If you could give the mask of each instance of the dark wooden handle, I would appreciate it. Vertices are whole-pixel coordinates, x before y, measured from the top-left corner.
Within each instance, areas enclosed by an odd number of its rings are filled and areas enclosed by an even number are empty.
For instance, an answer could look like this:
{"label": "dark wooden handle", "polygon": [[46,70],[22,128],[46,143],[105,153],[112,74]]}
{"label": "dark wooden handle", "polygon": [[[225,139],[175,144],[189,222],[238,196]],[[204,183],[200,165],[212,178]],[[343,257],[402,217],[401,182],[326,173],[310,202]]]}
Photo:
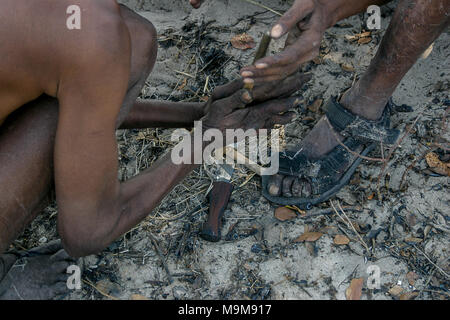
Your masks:
{"label": "dark wooden handle", "polygon": [[233,188],[232,183],[219,181],[220,182],[214,182],[213,187],[209,195],[210,202],[210,206],[208,218],[201,231],[200,235],[203,239],[211,242],[215,242],[219,241],[221,237],[222,217],[225,210],[228,204]]}

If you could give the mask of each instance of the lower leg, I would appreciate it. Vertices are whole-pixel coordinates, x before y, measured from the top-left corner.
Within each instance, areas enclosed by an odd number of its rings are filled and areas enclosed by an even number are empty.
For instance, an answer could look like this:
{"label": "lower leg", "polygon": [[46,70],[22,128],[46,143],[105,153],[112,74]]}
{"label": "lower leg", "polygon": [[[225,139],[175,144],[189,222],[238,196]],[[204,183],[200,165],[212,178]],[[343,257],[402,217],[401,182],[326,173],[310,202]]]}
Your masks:
{"label": "lower leg", "polygon": [[420,0],[411,1],[407,0],[400,0],[390,24],[377,52],[368,69],[357,83],[347,92],[342,96],[341,104],[359,116],[373,120],[380,118],[387,102],[404,76],[422,54],[449,24],[449,0],[438,0],[434,1]]}
{"label": "lower leg", "polygon": [[2,166],[0,173],[0,228],[0,254],[6,250],[10,244],[28,224],[32,221],[47,202],[53,179],[53,149],[58,113],[56,100],[48,97],[42,97],[37,100],[23,107],[10,116],[0,128],[0,162]]}
{"label": "lower leg", "polygon": [[[344,94],[340,101],[343,106],[355,114],[367,119],[376,120],[380,118],[389,99],[404,76],[422,54],[449,24],[449,0],[443,0],[430,1],[424,0],[400,0],[390,24],[377,52],[368,69],[354,86]],[[343,140],[342,136],[332,132],[327,122],[321,119],[296,149],[312,160],[321,158],[339,145],[335,135]],[[310,188],[301,188],[293,178],[288,179],[280,175],[274,175],[268,185],[268,192],[272,195],[299,196],[293,189],[294,184],[297,189],[310,190]]]}

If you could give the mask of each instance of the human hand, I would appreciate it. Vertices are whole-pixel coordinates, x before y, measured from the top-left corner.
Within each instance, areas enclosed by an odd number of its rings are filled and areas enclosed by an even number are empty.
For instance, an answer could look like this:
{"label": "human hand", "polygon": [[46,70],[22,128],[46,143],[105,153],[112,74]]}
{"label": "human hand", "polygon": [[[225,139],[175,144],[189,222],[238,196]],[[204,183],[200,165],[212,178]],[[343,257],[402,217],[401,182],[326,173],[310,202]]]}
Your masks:
{"label": "human hand", "polygon": [[203,126],[205,129],[216,128],[223,131],[226,129],[250,129],[271,128],[276,124],[285,124],[290,122],[294,118],[295,113],[287,111],[298,104],[298,98],[287,98],[295,92],[301,89],[304,84],[311,79],[311,74],[305,74],[297,73],[282,81],[268,82],[254,87],[252,91],[243,89],[243,81],[240,79],[223,86],[217,87],[209,101],[205,105],[205,115],[203,119]]}
{"label": "human hand", "polygon": [[328,0],[296,0],[292,7],[283,15],[271,31],[271,37],[277,40],[289,32],[284,50],[278,54],[258,60],[255,65],[246,67],[241,70],[241,75],[246,83],[252,83],[256,84],[269,81],[278,81],[298,71],[302,64],[313,59],[319,54],[319,50],[324,31],[328,28],[330,24],[331,16],[327,8],[326,4]]}

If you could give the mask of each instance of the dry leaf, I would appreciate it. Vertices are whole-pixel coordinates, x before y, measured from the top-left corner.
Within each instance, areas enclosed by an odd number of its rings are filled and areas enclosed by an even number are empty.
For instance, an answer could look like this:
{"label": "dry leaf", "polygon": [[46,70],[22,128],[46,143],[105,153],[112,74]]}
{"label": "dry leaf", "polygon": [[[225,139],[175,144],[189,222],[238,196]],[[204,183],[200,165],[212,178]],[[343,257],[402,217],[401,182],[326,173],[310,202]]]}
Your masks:
{"label": "dry leaf", "polygon": [[416,243],[420,243],[424,240],[423,239],[414,237],[407,237],[409,238],[405,238],[404,241],[407,242]]}
{"label": "dry leaf", "polygon": [[375,195],[375,193],[371,193],[368,197],[368,200],[370,200],[374,199]]}
{"label": "dry leaf", "polygon": [[322,105],[323,101],[323,99],[319,99],[321,98],[317,99],[309,106],[308,107],[309,110],[315,113],[317,113]]}
{"label": "dry leaf", "polygon": [[359,34],[356,35],[361,38],[368,37],[371,35],[371,31],[367,31]]}
{"label": "dry leaf", "polygon": [[144,296],[138,294],[134,294],[131,296],[131,300],[150,300],[150,299]]}
{"label": "dry leaf", "polygon": [[406,277],[408,281],[411,286],[415,286],[414,285],[416,281],[419,277],[415,272],[411,271],[406,274]]}
{"label": "dry leaf", "polygon": [[244,50],[250,49],[255,47],[256,45],[253,38],[249,35],[245,33],[242,34],[238,35],[237,35],[231,39],[231,43],[233,47],[237,49]]}
{"label": "dry leaf", "polygon": [[438,174],[450,176],[450,163],[445,163],[440,160],[437,154],[431,152],[426,155],[426,160],[431,170]]}
{"label": "dry leaf", "polygon": [[345,35],[346,40],[351,41],[349,42],[354,41],[358,39],[358,36],[354,35]]}
{"label": "dry leaf", "polygon": [[342,64],[341,67],[344,71],[349,72],[354,72],[355,70],[355,69],[352,65],[348,64]]}
{"label": "dry leaf", "polygon": [[305,242],[303,241],[312,242],[317,241],[323,234],[324,233],[316,232],[306,232],[294,240],[294,242]]}
{"label": "dry leaf", "polygon": [[274,214],[275,218],[281,221],[288,221],[293,219],[297,217],[297,214],[292,210],[285,207],[280,207],[276,209]]}
{"label": "dry leaf", "polygon": [[344,235],[336,235],[334,239],[334,243],[337,245],[346,245],[350,242],[349,238]]}
{"label": "dry leaf", "polygon": [[366,38],[361,38],[358,40],[358,44],[366,44],[370,42],[371,42],[372,38],[370,37],[364,37]]}
{"label": "dry leaf", "polygon": [[347,288],[345,293],[347,301],[348,300],[360,300],[362,292],[363,282],[364,282],[364,278],[358,278],[356,279],[352,279],[352,280],[349,287]]}
{"label": "dry leaf", "polygon": [[391,288],[388,292],[391,296],[395,296],[396,297],[400,296],[404,290],[403,288],[397,285],[395,285],[395,286]]}
{"label": "dry leaf", "polygon": [[414,300],[419,294],[419,292],[415,291],[413,292],[408,292],[401,295],[400,296],[400,300]]}

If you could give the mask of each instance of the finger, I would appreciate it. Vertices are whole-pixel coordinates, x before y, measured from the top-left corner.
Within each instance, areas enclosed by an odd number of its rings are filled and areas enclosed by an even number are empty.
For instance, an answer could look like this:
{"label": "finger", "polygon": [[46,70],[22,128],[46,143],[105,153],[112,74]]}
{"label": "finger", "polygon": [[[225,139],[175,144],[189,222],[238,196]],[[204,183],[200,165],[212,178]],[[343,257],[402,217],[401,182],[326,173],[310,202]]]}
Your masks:
{"label": "finger", "polygon": [[281,52],[273,56],[263,58],[259,60],[254,64],[257,69],[265,69],[271,66],[278,65],[283,66],[290,65],[294,65],[299,66],[310,59],[309,57],[313,51],[318,53],[320,45],[320,34],[313,30],[309,30],[304,32],[302,37],[299,38],[296,42],[291,45],[287,47]]}
{"label": "finger", "polygon": [[285,112],[295,107],[299,104],[300,99],[297,97],[289,97],[291,98],[279,99],[271,100],[260,104],[260,105],[255,106],[256,108],[260,108],[262,114],[273,115],[277,115],[281,113]]}
{"label": "finger", "polygon": [[244,82],[249,79],[253,80],[253,84],[261,84],[261,79],[265,79],[271,77],[275,77],[283,79],[289,77],[299,69],[291,66],[287,66],[275,65],[269,68],[263,69],[252,68],[250,72],[250,67],[246,67],[246,69],[243,69],[241,73],[244,78],[245,76]]}
{"label": "finger", "polygon": [[274,127],[276,125],[284,125],[290,123],[296,117],[296,113],[294,112],[288,112],[282,115],[276,115],[272,116],[269,120],[267,120],[264,127],[266,128],[264,129],[270,129]]}
{"label": "finger", "polygon": [[298,27],[294,28],[293,28],[289,33],[285,43],[285,48],[295,43],[298,39],[301,36],[302,32]]}
{"label": "finger", "polygon": [[68,262],[64,261],[59,261],[52,264],[52,270],[56,272],[65,273],[70,265]]}
{"label": "finger", "polygon": [[[245,68],[245,71],[256,73],[258,69],[262,70],[285,66],[289,66],[293,70],[297,70],[300,66],[302,64],[313,59],[318,55],[321,41],[321,33],[315,29],[311,29],[304,32],[300,38],[293,44],[287,47],[281,52],[273,56],[263,58],[257,61],[254,66],[249,66]],[[268,73],[272,74],[275,72],[265,71]],[[253,78],[255,77],[250,77],[244,76],[244,78]]]}
{"label": "finger", "polygon": [[216,101],[212,104],[215,106],[223,108],[229,112],[230,113],[235,110],[245,108],[247,104],[249,104],[253,101],[253,97],[249,90],[244,89],[240,89],[230,96],[227,97]]}
{"label": "finger", "polygon": [[[291,94],[296,91],[301,89],[305,83],[311,79],[312,75],[309,73],[304,73],[298,72],[295,74],[291,75],[287,78],[282,76],[281,74],[258,78],[254,79],[254,85],[255,87],[268,85],[266,84],[271,83],[275,83],[278,85],[274,86],[272,84],[272,97],[278,97],[283,94],[287,94],[287,92],[292,92]],[[291,84],[287,83],[292,80]],[[303,76],[298,76],[300,74],[301,75],[303,74]],[[298,90],[293,91],[295,88]],[[298,79],[294,78],[298,77]]]}
{"label": "finger", "polygon": [[213,92],[212,97],[213,100],[217,100],[222,99],[229,96],[238,90],[243,88],[243,80],[241,79],[237,79],[225,85],[224,85],[216,87]]}
{"label": "finger", "polygon": [[287,78],[280,82],[279,80],[266,82],[255,86],[252,93],[255,103],[262,101],[266,101],[275,98],[282,98],[291,96],[294,93],[302,89],[305,84],[311,79],[312,75],[311,73],[298,73]]}
{"label": "finger", "polygon": [[56,253],[50,257],[50,260],[54,262],[59,261],[65,260],[68,261],[75,262],[75,259],[71,258],[68,254],[63,248]]}
{"label": "finger", "polygon": [[43,245],[29,250],[27,253],[31,255],[36,254],[52,254],[58,252],[62,247],[61,240],[57,239],[59,240],[54,240],[47,243]]}
{"label": "finger", "polygon": [[312,13],[314,8],[314,2],[310,0],[296,0],[290,9],[280,18],[271,31],[271,38],[278,39],[284,35],[295,26],[299,22]]}

